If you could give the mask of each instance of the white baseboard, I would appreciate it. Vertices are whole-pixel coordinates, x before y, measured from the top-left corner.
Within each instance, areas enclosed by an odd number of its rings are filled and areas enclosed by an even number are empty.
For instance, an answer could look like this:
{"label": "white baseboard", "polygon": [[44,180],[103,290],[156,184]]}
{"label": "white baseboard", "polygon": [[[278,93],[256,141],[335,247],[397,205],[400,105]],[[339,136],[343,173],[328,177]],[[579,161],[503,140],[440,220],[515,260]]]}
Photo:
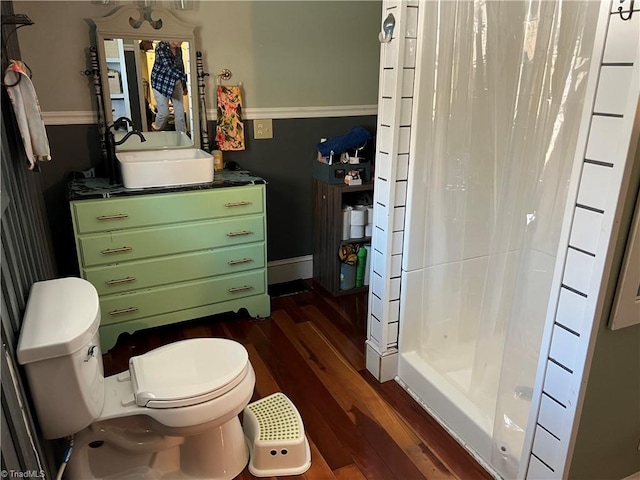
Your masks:
{"label": "white baseboard", "polygon": [[307,279],[313,277],[313,255],[303,256],[268,262],[267,265],[268,284],[275,284],[300,279]]}
{"label": "white baseboard", "polygon": [[398,349],[390,349],[381,355],[367,340],[366,345],[366,368],[379,382],[383,383],[393,379],[397,376],[398,366]]}

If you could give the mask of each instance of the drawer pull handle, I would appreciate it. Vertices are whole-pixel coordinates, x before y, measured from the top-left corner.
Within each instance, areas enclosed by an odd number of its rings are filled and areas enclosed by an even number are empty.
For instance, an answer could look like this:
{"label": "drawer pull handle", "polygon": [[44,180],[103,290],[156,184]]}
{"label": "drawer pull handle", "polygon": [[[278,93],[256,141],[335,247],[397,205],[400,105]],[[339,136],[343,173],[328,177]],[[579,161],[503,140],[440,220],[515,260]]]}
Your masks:
{"label": "drawer pull handle", "polygon": [[227,233],[227,236],[232,237],[237,236],[248,235],[254,233],[251,231],[242,230],[244,231],[235,232],[231,232]]}
{"label": "drawer pull handle", "polygon": [[228,264],[231,265],[235,265],[239,264],[246,263],[253,261],[253,259],[251,258],[243,258],[241,259],[228,261]]}
{"label": "drawer pull handle", "polygon": [[121,213],[119,214],[105,215],[99,216],[98,215],[97,220],[102,221],[106,220],[123,219],[128,218],[128,214]]}
{"label": "drawer pull handle", "polygon": [[108,285],[115,285],[119,284],[132,282],[136,280],[136,278],[134,277],[124,277],[126,278],[116,279],[106,281],[107,286]]}
{"label": "drawer pull handle", "polygon": [[253,202],[245,201],[241,201],[237,202],[233,202],[225,203],[224,206],[227,207],[233,207],[251,205],[252,203]]}
{"label": "drawer pull handle", "polygon": [[105,254],[124,253],[133,250],[133,247],[124,246],[122,247],[104,250],[100,253]]}
{"label": "drawer pull handle", "polygon": [[254,287],[250,285],[245,285],[241,287],[235,287],[228,289],[228,292],[231,293],[235,293],[239,292],[253,289]]}
{"label": "drawer pull handle", "polygon": [[138,311],[138,307],[130,307],[122,309],[117,309],[110,312],[109,311],[109,315],[117,315],[135,312]]}

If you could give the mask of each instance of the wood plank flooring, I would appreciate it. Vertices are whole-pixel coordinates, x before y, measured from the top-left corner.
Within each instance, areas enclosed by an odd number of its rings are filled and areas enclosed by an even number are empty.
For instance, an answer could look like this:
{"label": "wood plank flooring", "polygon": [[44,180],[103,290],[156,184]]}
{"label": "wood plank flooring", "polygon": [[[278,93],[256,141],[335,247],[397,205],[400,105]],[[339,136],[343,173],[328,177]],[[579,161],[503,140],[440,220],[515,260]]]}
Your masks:
{"label": "wood plank flooring", "polygon": [[[408,479],[450,480],[491,479],[490,475],[454,440],[394,381],[379,384],[366,369],[364,354],[367,306],[366,294],[333,297],[309,280],[311,291],[272,299],[272,316],[265,320],[256,320],[241,314],[228,314],[122,335],[115,347],[103,356],[106,376],[128,369],[129,357],[178,340],[197,337],[224,337],[236,340],[246,347],[257,376],[253,401],[281,390],[293,401],[302,416],[312,455],[312,466],[301,478],[309,480]],[[238,478],[244,480],[255,478],[246,469]]]}

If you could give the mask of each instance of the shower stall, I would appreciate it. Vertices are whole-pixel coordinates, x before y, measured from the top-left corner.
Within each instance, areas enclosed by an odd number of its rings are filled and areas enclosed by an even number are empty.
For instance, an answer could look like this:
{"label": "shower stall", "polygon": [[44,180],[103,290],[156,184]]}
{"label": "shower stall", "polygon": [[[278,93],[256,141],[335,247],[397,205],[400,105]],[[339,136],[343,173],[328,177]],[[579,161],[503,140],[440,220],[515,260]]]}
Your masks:
{"label": "shower stall", "polygon": [[398,347],[398,378],[457,437],[503,478],[514,478],[518,472],[540,352],[540,347],[574,158],[599,9],[598,1],[428,1],[420,4],[412,123],[412,145],[402,265],[402,306]]}

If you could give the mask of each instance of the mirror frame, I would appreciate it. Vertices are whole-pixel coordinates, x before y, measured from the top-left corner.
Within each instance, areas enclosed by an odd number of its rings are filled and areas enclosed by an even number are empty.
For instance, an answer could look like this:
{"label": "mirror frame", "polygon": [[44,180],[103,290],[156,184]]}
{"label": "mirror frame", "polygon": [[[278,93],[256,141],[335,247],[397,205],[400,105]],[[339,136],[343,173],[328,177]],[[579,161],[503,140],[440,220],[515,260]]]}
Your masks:
{"label": "mirror frame", "polygon": [[102,91],[104,106],[104,120],[106,125],[112,125],[114,120],[111,108],[111,93],[109,89],[109,82],[105,80],[108,72],[104,39],[119,38],[137,40],[152,40],[167,39],[185,42],[189,42],[189,68],[187,72],[191,102],[189,106],[192,112],[193,124],[191,128],[191,137],[194,148],[200,148],[201,133],[196,65],[195,30],[196,26],[183,21],[174,16],[169,10],[163,8],[149,7],[141,7],[133,4],[119,7],[106,16],[91,19],[95,25],[95,32],[96,44],[101,75]]}

